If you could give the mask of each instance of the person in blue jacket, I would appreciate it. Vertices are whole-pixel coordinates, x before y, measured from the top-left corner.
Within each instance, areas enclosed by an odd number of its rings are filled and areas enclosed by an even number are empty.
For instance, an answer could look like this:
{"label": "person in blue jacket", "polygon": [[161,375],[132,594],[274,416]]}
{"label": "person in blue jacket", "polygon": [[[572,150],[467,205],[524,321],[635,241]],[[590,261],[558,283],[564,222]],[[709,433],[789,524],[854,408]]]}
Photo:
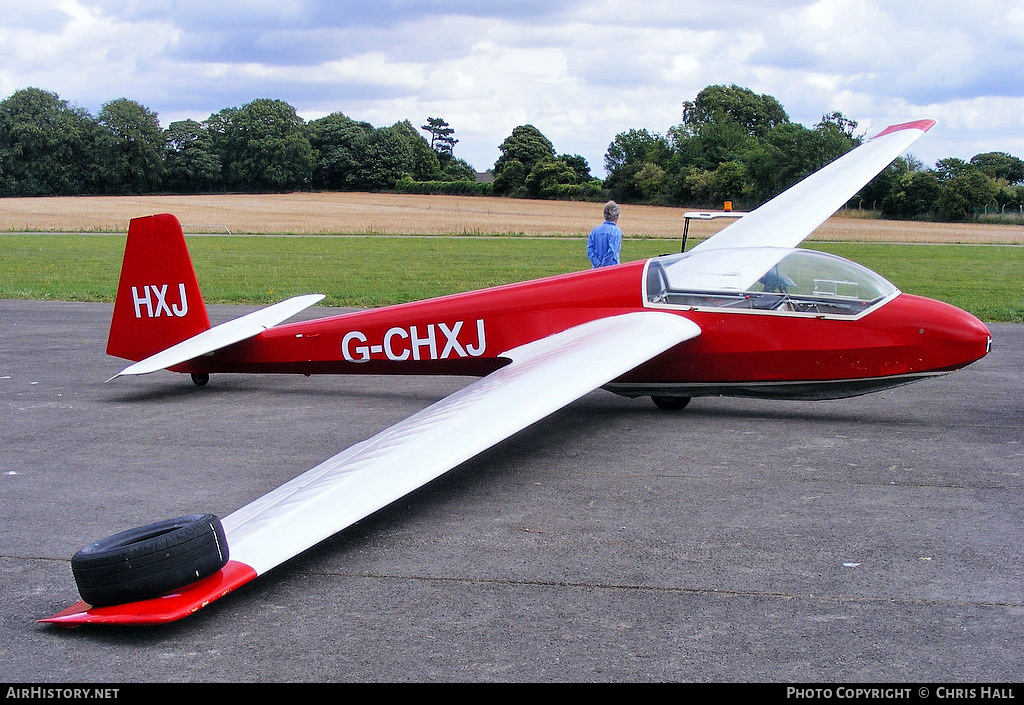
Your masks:
{"label": "person in blue jacket", "polygon": [[588,256],[594,268],[618,264],[619,262],[622,237],[622,232],[617,223],[620,216],[620,206],[613,201],[609,201],[604,207],[604,222],[593,229],[589,234],[587,248]]}

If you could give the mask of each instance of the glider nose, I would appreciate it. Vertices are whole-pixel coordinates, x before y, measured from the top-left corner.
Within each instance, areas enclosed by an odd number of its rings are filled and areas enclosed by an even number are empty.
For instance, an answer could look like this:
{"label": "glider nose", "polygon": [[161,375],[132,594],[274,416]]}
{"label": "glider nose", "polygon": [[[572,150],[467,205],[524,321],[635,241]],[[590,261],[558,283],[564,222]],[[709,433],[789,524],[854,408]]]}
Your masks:
{"label": "glider nose", "polygon": [[942,302],[925,299],[921,302],[927,302],[922,308],[923,314],[919,320],[918,334],[923,338],[928,354],[931,358],[929,366],[937,370],[952,370],[964,367],[984,357],[991,350],[992,340],[991,332],[984,323],[973,315],[956,307]]}
{"label": "glider nose", "polygon": [[971,364],[989,353],[992,345],[992,339],[991,332],[985,324],[973,315],[956,307],[948,306],[952,310],[951,315],[952,321],[948,334],[950,338],[950,346],[954,354],[962,355],[960,366]]}

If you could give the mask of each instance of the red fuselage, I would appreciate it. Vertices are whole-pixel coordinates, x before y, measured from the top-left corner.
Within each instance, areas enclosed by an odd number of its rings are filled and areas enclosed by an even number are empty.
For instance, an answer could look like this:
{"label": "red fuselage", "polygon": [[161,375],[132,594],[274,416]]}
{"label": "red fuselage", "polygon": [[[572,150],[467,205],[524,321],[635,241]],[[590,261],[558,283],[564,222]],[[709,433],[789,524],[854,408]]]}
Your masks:
{"label": "red fuselage", "polygon": [[[631,371],[607,387],[624,395],[671,394],[689,396],[726,394],[797,398],[827,398],[857,394],[960,368],[984,356],[991,343],[987,327],[967,312],[934,300],[900,294],[859,317],[835,317],[792,312],[680,307],[673,311],[701,326],[701,334]],[[502,352],[596,318],[651,308],[645,293],[645,262],[641,261],[506,286],[278,326],[255,337],[175,369],[196,373],[232,372],[483,375],[506,364]]]}

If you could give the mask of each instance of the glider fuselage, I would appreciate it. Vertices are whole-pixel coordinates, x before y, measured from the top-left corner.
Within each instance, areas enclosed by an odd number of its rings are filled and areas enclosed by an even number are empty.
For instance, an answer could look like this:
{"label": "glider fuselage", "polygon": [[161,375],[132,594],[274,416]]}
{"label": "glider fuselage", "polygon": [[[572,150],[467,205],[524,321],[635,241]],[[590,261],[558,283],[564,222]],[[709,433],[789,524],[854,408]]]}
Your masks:
{"label": "glider fuselage", "polygon": [[695,306],[692,298],[682,305],[651,302],[647,260],[494,288],[277,326],[242,342],[174,369],[191,373],[249,372],[319,374],[417,374],[484,375],[506,364],[502,352],[591,320],[646,309],[668,310],[695,322],[702,334],[652,359],[606,387],[626,396],[656,395],[699,396],[712,394],[782,398],[831,398],[854,395],[957,369],[985,355],[990,341],[988,329],[972,315],[944,303],[898,292],[862,313],[837,315],[808,310],[796,311],[735,307],[758,294],[724,304],[709,297]]}

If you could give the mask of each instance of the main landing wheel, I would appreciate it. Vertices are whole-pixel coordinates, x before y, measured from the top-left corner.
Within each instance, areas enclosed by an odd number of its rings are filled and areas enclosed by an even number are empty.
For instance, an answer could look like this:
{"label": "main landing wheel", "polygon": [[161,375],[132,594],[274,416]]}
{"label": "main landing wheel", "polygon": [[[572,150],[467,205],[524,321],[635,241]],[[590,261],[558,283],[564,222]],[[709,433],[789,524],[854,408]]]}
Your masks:
{"label": "main landing wheel", "polygon": [[191,373],[191,379],[194,384],[201,387],[206,385],[209,381],[210,375],[206,373],[199,374],[197,373]]}
{"label": "main landing wheel", "polygon": [[224,530],[218,517],[211,514],[194,514],[134,528],[97,541],[76,552],[71,561],[72,571],[82,599],[94,607],[119,604],[152,598],[192,583],[217,572],[228,562],[228,551]]}
{"label": "main landing wheel", "polygon": [[652,396],[651,398],[655,405],[662,410],[677,411],[686,407],[691,400],[691,397],[679,396]]}

